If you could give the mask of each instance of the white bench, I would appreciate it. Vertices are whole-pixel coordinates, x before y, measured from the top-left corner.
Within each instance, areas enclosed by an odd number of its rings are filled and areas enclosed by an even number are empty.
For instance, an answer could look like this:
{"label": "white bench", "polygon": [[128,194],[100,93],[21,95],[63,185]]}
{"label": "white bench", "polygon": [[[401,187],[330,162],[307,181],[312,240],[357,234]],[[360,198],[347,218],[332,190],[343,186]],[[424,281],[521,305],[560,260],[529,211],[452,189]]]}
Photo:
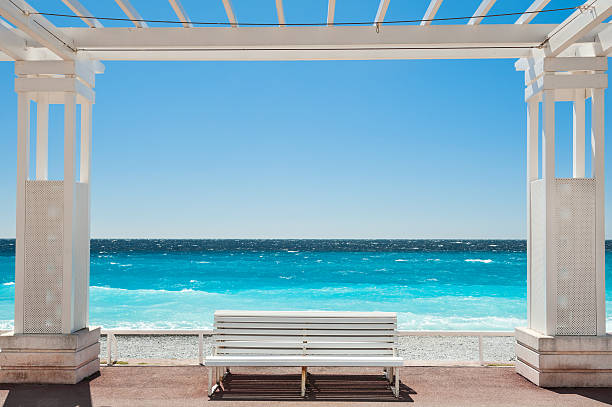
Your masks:
{"label": "white bench", "polygon": [[217,387],[223,388],[223,380],[231,367],[302,367],[301,396],[305,396],[307,373],[307,367],[382,367],[386,376],[390,383],[395,397],[399,397],[399,379],[396,370],[403,365],[403,359],[397,355],[397,318],[395,313],[381,312],[278,311],[216,311],[214,315],[214,333],[215,347],[213,355],[206,358],[205,364],[208,368],[209,385],[208,390],[209,395],[213,394]]}

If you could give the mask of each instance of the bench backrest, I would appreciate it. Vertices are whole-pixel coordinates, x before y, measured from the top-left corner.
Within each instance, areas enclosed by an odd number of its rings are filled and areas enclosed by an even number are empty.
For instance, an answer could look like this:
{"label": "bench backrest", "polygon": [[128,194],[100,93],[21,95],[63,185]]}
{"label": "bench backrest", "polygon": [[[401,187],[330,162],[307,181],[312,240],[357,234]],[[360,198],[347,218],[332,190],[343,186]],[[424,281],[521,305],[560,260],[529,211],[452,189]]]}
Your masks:
{"label": "bench backrest", "polygon": [[325,355],[346,356],[397,356],[396,336],[397,318],[395,313],[385,312],[342,312],[320,311],[216,311],[214,325],[215,353],[219,355],[300,355],[321,356]]}

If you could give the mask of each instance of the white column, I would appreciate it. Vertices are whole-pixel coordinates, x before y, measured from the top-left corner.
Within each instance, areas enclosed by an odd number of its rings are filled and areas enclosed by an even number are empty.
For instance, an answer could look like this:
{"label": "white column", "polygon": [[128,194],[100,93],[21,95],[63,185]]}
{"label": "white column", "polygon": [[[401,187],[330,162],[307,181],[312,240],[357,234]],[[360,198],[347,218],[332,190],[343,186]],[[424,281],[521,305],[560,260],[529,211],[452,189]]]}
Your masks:
{"label": "white column", "polygon": [[552,271],[555,270],[555,251],[553,245],[553,230],[552,217],[555,205],[553,201],[554,193],[553,193],[555,174],[555,109],[554,90],[543,90],[543,123],[542,146],[542,175],[545,185],[546,231],[546,257],[545,261],[546,279],[546,330],[545,334],[553,336],[556,332],[556,274]]}
{"label": "white column", "polygon": [[597,311],[597,335],[606,335],[605,289],[605,197],[604,192],[605,188],[604,177],[604,89],[593,89],[592,98],[591,138],[592,152],[592,175],[595,179],[596,187],[595,205],[596,209],[596,281]]}
{"label": "white column", "polygon": [[23,333],[24,312],[23,305],[23,299],[25,279],[25,238],[26,204],[26,182],[28,178],[29,162],[30,115],[30,101],[28,93],[18,93],[18,121],[17,164],[16,209],[16,252],[15,263],[16,267],[15,276],[15,316],[14,327],[15,333]]}
{"label": "white column", "polygon": [[[91,172],[91,160],[92,146],[91,142],[92,130],[92,104],[84,101],[81,105],[81,130],[80,135],[81,139],[80,162],[80,182],[86,184],[87,192],[87,200],[86,204],[87,208],[86,242],[85,253],[84,252],[86,267],[85,273],[86,285],[88,289],[90,281],[90,248],[91,216],[91,184],[90,180]],[[85,321],[89,322],[89,289],[84,293],[85,299]]]}
{"label": "white column", "polygon": [[527,314],[528,326],[531,327],[531,259],[531,182],[538,178],[538,155],[539,115],[539,101],[533,99],[527,103],[527,140],[526,144],[527,148],[527,160],[526,164],[527,186],[526,190],[527,204],[527,227],[526,231],[527,241]]}
{"label": "white column", "polygon": [[37,109],[36,132],[36,180],[48,180],[48,128],[49,106],[47,94],[43,93],[38,96]]}
{"label": "white column", "polygon": [[62,333],[71,333],[73,319],[72,315],[74,307],[73,283],[73,240],[75,209],[75,146],[76,124],[76,93],[65,92],[64,110],[64,206],[63,229],[63,284],[62,307]]}
{"label": "white column", "polygon": [[578,89],[576,92],[575,99],[573,103],[573,178],[585,178],[585,160],[586,156],[585,151],[585,89]]}

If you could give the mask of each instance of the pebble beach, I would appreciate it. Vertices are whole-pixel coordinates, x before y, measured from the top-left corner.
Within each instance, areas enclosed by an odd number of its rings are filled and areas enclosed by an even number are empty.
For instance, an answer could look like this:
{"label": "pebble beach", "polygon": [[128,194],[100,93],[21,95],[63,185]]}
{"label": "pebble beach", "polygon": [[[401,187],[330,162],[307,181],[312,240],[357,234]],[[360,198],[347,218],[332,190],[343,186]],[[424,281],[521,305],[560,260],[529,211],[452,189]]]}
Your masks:
{"label": "pebble beach", "polygon": [[[198,356],[198,336],[184,335],[116,335],[117,347],[113,349],[113,359],[118,361],[141,360],[168,360],[197,362]],[[398,336],[398,343],[399,354],[407,361],[448,362],[452,361],[475,362],[479,360],[477,337],[448,336]],[[503,364],[513,363],[516,357],[514,350],[514,337],[483,337],[483,359],[488,362]],[[213,340],[211,336],[204,336],[204,355],[212,355],[213,347]],[[107,358],[106,337],[102,336],[100,340],[101,344],[100,357],[104,362]]]}

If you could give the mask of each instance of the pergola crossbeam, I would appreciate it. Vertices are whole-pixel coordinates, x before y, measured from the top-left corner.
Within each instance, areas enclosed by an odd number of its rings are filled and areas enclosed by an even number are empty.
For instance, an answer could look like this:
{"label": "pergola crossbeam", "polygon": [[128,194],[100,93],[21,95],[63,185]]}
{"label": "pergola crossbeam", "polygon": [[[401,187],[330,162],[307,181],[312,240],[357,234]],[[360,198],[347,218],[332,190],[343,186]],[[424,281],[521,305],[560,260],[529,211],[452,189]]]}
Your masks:
{"label": "pergola crossbeam", "polygon": [[169,2],[175,13],[185,28],[192,28],[193,26],[190,19],[183,6],[180,0],[169,0]]}
{"label": "pergola crossbeam", "polygon": [[232,0],[222,0],[227,17],[229,22],[232,27],[238,27],[237,21],[231,1]]}
{"label": "pergola crossbeam", "polygon": [[602,22],[612,15],[612,0],[593,0],[587,5],[576,10],[563,22],[556,27],[548,36],[547,40],[549,47],[549,56],[557,56],[578,40],[586,35]]}
{"label": "pergola crossbeam", "polygon": [[22,0],[0,0],[0,15],[31,39],[48,49],[60,58],[70,60],[76,58],[76,50],[72,46],[72,41],[67,37],[56,27],[43,16],[36,14],[36,10]]}
{"label": "pergola crossbeam", "polygon": [[437,13],[443,1],[444,0],[431,0],[431,1],[421,22],[420,25],[423,26],[430,25],[432,21],[430,20],[434,18]]}
{"label": "pergola crossbeam", "polygon": [[335,0],[329,0],[328,3],[327,23],[327,25],[333,25],[334,21],[335,13]]}
{"label": "pergola crossbeam", "polygon": [[98,19],[91,17],[92,15],[80,2],[79,0],[61,0],[73,13],[81,18],[89,27],[94,28],[100,28],[104,26],[98,21]]}
{"label": "pergola crossbeam", "polygon": [[391,0],[380,0],[379,6],[377,12],[375,19],[375,24],[382,23],[384,20],[390,1]]}
{"label": "pergola crossbeam", "polygon": [[276,0],[276,9],[278,18],[279,26],[283,27],[285,24],[285,18],[284,13],[283,4],[282,0]]}
{"label": "pergola crossbeam", "polygon": [[144,28],[148,27],[147,23],[143,21],[143,19],[136,9],[132,5],[129,0],[114,0],[117,4],[137,28]]}
{"label": "pergola crossbeam", "polygon": [[468,25],[475,25],[480,24],[482,20],[488,13],[493,6],[497,0],[482,0],[482,1],[472,17],[468,22]]}
{"label": "pergola crossbeam", "polygon": [[515,24],[529,24],[538,14],[551,0],[535,0],[528,8],[525,13],[520,16],[517,20]]}

